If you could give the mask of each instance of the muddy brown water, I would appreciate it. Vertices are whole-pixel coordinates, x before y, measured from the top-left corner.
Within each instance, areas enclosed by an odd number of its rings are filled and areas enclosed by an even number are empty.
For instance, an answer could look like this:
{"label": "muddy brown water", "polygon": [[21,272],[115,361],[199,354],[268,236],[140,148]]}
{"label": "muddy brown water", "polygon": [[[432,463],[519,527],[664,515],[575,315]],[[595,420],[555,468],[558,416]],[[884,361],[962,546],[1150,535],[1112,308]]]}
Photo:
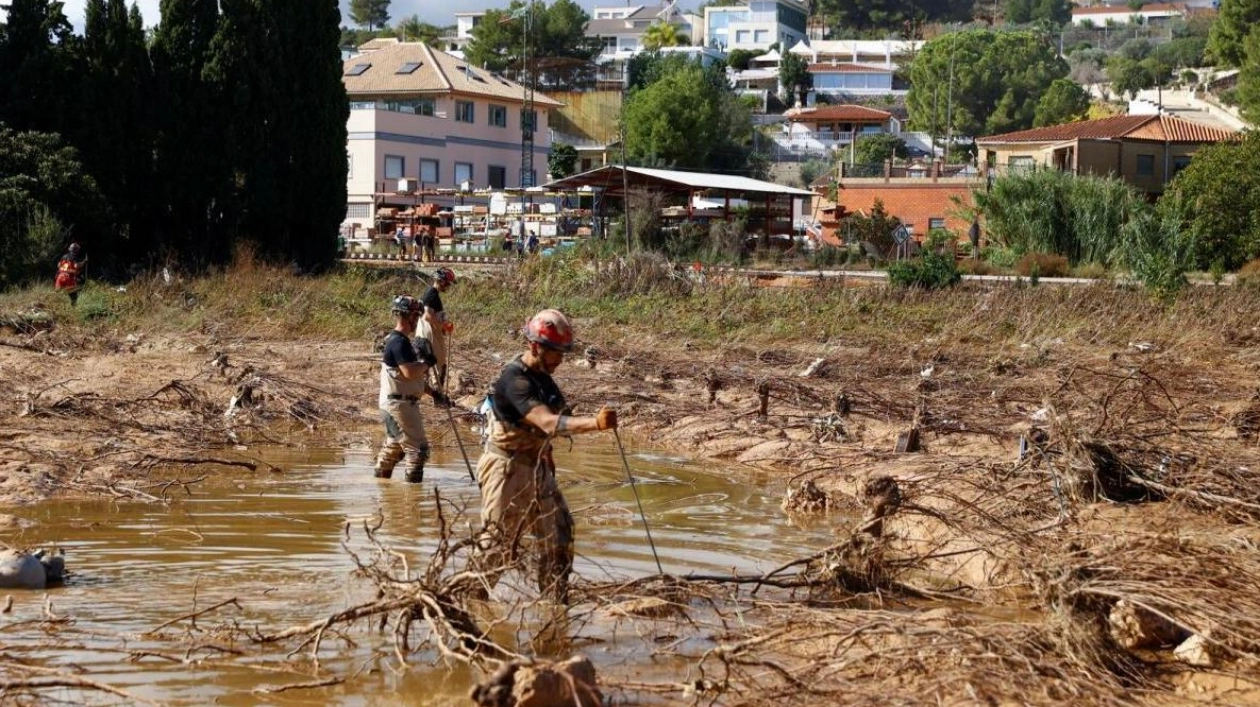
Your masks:
{"label": "muddy brown water", "polygon": [[[329,637],[321,653],[321,676],[353,676],[340,686],[267,694],[255,690],[312,681],[307,660],[283,661],[283,654],[224,660],[207,650],[184,662],[134,655],[147,650],[181,655],[181,642],[148,638],[144,634],[173,619],[234,597],[240,603],[196,620],[201,629],[231,620],[269,632],[318,620],[372,596],[372,586],[350,575],[355,566],[343,542],[346,523],[382,515],[381,540],[407,555],[411,568],[422,567],[436,541],[434,488],[447,500],[467,508],[459,522],[473,526],[480,500],[457,449],[438,449],[422,486],[372,478],[370,450],[267,451],[263,458],[284,468],[284,473],[234,474],[203,480],[169,505],[131,502],[53,502],[5,511],[34,524],[6,541],[28,547],[57,542],[67,551],[68,584],[48,591],[13,591],[13,612],[0,616],[0,646],[11,654],[67,669],[81,668],[92,678],[162,704],[335,704],[340,705],[463,704],[474,676],[466,669],[448,666],[422,650],[409,656],[410,669],[396,671],[389,639],[356,623],[354,645]],[[784,481],[764,477],[750,484],[747,471],[702,464],[680,457],[627,448],[662,565],[669,574],[763,571],[825,545],[834,532],[829,526],[797,527],[778,509]],[[591,579],[626,578],[655,573],[655,564],[613,441],[585,438],[556,454],[562,486],[577,519],[577,573]],[[590,622],[574,628],[572,638],[601,670],[639,664],[650,649],[649,639]],[[665,662],[646,672],[634,667],[635,679],[684,681],[685,666]],[[55,615],[73,620],[73,630],[59,635],[39,628],[47,596]],[[77,703],[120,704],[126,700],[64,690],[54,695]],[[362,532],[351,532],[346,546],[362,551],[367,547]]]}

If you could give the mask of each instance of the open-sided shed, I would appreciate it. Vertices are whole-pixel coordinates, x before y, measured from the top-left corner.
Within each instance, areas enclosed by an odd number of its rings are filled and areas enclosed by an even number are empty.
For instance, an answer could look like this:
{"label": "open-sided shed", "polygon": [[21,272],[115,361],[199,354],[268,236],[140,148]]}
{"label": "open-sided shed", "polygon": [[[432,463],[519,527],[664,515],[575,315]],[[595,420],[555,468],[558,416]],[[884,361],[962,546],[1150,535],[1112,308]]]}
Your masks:
{"label": "open-sided shed", "polygon": [[698,197],[721,203],[721,217],[728,221],[737,216],[732,200],[747,202],[749,230],[761,230],[769,234],[791,234],[796,220],[796,199],[807,199],[815,195],[810,191],[742,176],[609,165],[544,184],[544,189],[565,191],[582,190],[600,191],[605,198],[623,199],[627,189],[662,192],[687,210],[688,217],[694,216],[693,205]]}

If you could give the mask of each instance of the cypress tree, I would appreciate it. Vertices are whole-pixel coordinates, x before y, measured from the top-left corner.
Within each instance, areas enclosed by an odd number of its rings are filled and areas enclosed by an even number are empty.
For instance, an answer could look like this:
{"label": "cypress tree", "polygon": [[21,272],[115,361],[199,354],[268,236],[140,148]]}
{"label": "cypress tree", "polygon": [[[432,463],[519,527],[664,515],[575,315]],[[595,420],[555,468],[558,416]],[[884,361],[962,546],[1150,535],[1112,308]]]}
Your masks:
{"label": "cypress tree", "polygon": [[157,156],[154,202],[160,209],[154,220],[160,249],[194,267],[224,262],[230,258],[232,237],[231,202],[232,167],[226,147],[229,120],[233,118],[225,105],[220,83],[206,79],[205,71],[212,57],[211,47],[220,26],[217,0],[161,0],[162,20],[156,32],[151,50],[158,102],[155,115]]}
{"label": "cypress tree", "polygon": [[85,166],[111,205],[115,231],[106,241],[93,244],[97,257],[115,256],[128,263],[144,257],[152,248],[149,223],[153,162],[152,118],[149,108],[152,90],[152,73],[141,16],[134,5],[129,12],[124,0],[89,0],[85,9],[85,32],[78,57],[79,101],[93,109],[70,116],[72,124],[67,130],[68,138],[78,147]]}
{"label": "cypress tree", "polygon": [[12,0],[8,5],[7,21],[0,28],[0,121],[14,128],[61,133],[65,126],[66,107],[70,99],[63,88],[67,85],[69,62],[68,50],[76,41],[69,23],[62,11],[62,3],[51,0]]}
{"label": "cypress tree", "polygon": [[298,263],[303,269],[320,268],[335,258],[337,229],[346,211],[346,125],[348,106],[341,78],[339,11],[335,0],[223,0],[224,21],[217,41],[212,76],[230,86],[233,110],[232,149],[237,169],[242,234],[258,243],[261,254]]}
{"label": "cypress tree", "polygon": [[303,268],[318,267],[331,263],[336,255],[337,230],[346,213],[347,188],[346,125],[350,110],[342,80],[342,64],[340,48],[340,12],[336,0],[265,0],[271,25],[277,32],[274,45],[280,48],[281,101],[273,105],[277,125],[285,125],[287,153],[278,154],[284,175],[282,185],[289,211],[276,215],[283,219],[281,253],[292,256]]}

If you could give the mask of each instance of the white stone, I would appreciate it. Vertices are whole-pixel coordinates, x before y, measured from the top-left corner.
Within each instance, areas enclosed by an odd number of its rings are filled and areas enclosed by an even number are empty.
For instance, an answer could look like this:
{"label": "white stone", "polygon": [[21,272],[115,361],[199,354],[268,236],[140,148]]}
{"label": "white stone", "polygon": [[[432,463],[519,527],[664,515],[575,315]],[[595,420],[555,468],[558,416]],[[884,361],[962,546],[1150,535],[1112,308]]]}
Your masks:
{"label": "white stone", "polygon": [[1212,662],[1206,639],[1202,635],[1196,634],[1189,637],[1174,649],[1174,656],[1186,664],[1197,667],[1211,667]]}

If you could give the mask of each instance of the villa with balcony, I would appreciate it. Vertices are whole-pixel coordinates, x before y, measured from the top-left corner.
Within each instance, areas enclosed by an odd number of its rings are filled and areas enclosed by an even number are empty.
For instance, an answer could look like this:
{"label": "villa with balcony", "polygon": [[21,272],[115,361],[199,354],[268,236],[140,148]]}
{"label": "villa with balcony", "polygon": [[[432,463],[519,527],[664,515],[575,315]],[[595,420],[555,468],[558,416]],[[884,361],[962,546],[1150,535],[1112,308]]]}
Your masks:
{"label": "villa with balcony", "polygon": [[807,155],[824,155],[847,147],[864,135],[884,133],[897,134],[901,133],[901,122],[892,113],[856,105],[832,105],[790,109],[783,115],[786,119],[782,133],[774,137],[776,144],[786,152]]}
{"label": "villa with balcony", "polygon": [[[643,36],[650,26],[659,22],[666,22],[675,26],[688,40],[686,47],[668,47],[663,49],[675,51],[688,51],[695,32],[694,24],[695,16],[684,13],[673,4],[656,5],[596,6],[584,30],[586,37],[598,38],[603,47],[595,60],[599,66],[598,81],[606,86],[611,84],[622,85],[625,80],[625,64],[643,49]],[[719,54],[712,54],[712,59],[721,58]]]}
{"label": "villa with balcony", "polygon": [[[351,109],[347,124],[348,196],[346,223],[373,224],[377,208],[390,205],[390,193],[431,188],[503,189],[537,185],[545,175],[550,144],[547,111],[560,103],[541,94],[534,94],[534,110],[525,112],[525,87],[421,43],[391,42],[352,57],[343,63],[343,79]],[[523,136],[529,131],[533,140],[533,171],[522,170]],[[406,180],[407,189],[399,190],[400,180]]]}

